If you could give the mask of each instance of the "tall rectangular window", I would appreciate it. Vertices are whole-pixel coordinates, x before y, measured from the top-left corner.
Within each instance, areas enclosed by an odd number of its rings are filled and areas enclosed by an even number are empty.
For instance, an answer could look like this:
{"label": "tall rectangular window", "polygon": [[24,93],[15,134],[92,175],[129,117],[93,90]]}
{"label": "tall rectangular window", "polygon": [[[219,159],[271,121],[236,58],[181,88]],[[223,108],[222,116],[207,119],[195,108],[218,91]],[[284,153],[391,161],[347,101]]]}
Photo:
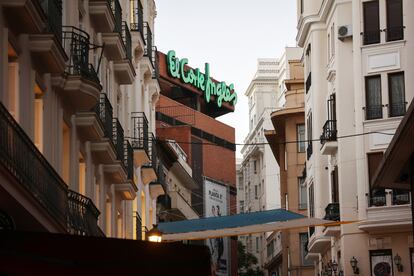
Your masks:
{"label": "tall rectangular window", "polygon": [[336,165],[335,168],[331,173],[331,193],[332,193],[331,197],[332,203],[339,203],[339,185],[338,180],[338,168]]}
{"label": "tall rectangular window", "polygon": [[309,160],[313,152],[313,148],[312,137],[313,137],[312,130],[312,114],[310,111],[307,121],[307,138],[308,142],[307,151],[307,160]]}
{"label": "tall rectangular window", "polygon": [[253,165],[254,163],[254,174],[257,174],[257,162],[255,159]]}
{"label": "tall rectangular window", "polygon": [[298,152],[305,152],[305,124],[298,124],[297,127],[297,142],[298,140],[297,148]]}
{"label": "tall rectangular window", "polygon": [[365,85],[366,99],[366,105],[365,109],[366,113],[366,119],[369,120],[374,119],[378,119],[383,117],[382,110],[381,84],[381,75],[377,75],[375,76],[366,77]]}
{"label": "tall rectangular window", "polygon": [[309,187],[309,192],[308,190],[309,196],[309,217],[313,218],[315,214],[314,203],[314,189],[313,182]]}
{"label": "tall rectangular window", "polygon": [[371,186],[373,185],[372,181],[378,167],[381,161],[383,156],[383,152],[377,152],[373,153],[369,153],[367,154],[368,162],[368,166],[369,186],[370,194],[369,206],[382,206],[386,205],[386,198],[385,189],[375,189]]}
{"label": "tall rectangular window", "polygon": [[301,177],[298,178],[298,183],[299,205],[299,209],[306,209],[307,207],[307,190],[305,180],[305,178]]}
{"label": "tall rectangular window", "polygon": [[380,27],[379,4],[379,0],[373,0],[375,1],[363,2],[363,20],[364,24],[363,39],[364,45],[380,43]]}
{"label": "tall rectangular window", "polygon": [[306,256],[308,253],[307,244],[308,246],[308,233],[299,233],[300,247],[301,265],[305,266],[309,266],[313,265],[313,261],[311,260],[306,260]]}
{"label": "tall rectangular window", "polygon": [[255,185],[255,199],[258,199],[258,187],[259,186]]}
{"label": "tall rectangular window", "polygon": [[256,237],[256,252],[259,252],[260,247],[259,244],[259,237]]}
{"label": "tall rectangular window", "polygon": [[403,5],[402,0],[387,0],[386,3],[387,21],[386,40],[389,41],[393,41],[400,40],[404,39],[403,13]]}
{"label": "tall rectangular window", "polygon": [[405,89],[404,72],[397,72],[399,73],[388,74],[389,100],[389,117],[403,116],[406,112]]}

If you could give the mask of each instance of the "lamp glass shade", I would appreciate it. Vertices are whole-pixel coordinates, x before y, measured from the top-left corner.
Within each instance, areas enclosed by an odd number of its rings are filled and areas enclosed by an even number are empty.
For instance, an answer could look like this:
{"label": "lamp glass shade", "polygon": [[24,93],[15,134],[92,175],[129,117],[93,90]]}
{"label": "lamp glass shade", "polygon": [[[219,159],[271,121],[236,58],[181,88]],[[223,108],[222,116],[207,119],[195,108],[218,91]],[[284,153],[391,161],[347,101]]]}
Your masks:
{"label": "lamp glass shade", "polygon": [[162,240],[162,233],[158,230],[157,225],[154,225],[152,229],[146,233],[146,234],[148,241],[153,242],[161,242]]}

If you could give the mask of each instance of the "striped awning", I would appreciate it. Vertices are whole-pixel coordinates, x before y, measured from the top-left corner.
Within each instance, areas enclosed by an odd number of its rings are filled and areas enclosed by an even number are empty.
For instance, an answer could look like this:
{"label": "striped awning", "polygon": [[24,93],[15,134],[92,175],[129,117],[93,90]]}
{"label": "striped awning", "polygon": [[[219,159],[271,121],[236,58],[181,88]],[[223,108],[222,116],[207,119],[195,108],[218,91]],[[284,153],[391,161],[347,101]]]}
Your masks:
{"label": "striped awning", "polygon": [[158,228],[163,234],[163,241],[193,240],[242,235],[274,231],[287,229],[316,226],[317,225],[330,225],[332,221],[314,218],[309,218],[299,214],[282,209],[271,210],[233,215],[180,221],[159,223]]}

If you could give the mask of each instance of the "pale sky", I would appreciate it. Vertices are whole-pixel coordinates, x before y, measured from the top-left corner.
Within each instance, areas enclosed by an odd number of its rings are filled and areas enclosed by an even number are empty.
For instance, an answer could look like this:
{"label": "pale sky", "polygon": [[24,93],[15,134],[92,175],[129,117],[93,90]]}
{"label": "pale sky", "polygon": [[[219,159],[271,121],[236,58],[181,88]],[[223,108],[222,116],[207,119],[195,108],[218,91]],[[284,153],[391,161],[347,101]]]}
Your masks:
{"label": "pale sky", "polygon": [[[220,81],[224,81],[228,84],[234,83],[238,98],[235,112],[219,117],[220,120],[230,125],[236,129],[236,142],[242,144],[248,132],[248,113],[247,98],[244,94],[250,83],[256,70],[258,58],[278,58],[283,52],[284,46],[295,46],[296,26],[296,0],[161,0],[155,0],[157,8],[157,14],[155,30],[155,44],[159,50],[166,53],[170,50],[175,50],[178,57],[188,57],[190,66],[204,70],[204,63],[209,61],[211,76]],[[241,157],[241,146],[237,146],[237,157]]]}

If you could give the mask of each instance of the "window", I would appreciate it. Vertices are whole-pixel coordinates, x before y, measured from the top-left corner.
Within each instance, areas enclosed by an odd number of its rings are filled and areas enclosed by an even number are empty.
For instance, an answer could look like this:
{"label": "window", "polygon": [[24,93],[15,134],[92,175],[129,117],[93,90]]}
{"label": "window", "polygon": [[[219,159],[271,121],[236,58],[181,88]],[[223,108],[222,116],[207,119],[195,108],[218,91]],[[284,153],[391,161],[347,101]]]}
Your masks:
{"label": "window", "polygon": [[307,207],[307,190],[305,182],[305,178],[301,177],[299,177],[298,180],[299,199],[299,209],[306,209]]}
{"label": "window", "polygon": [[331,199],[332,203],[339,203],[339,194],[338,175],[338,168],[336,165],[334,169],[331,173]]}
{"label": "window", "polygon": [[259,237],[256,237],[256,252],[259,252],[259,247],[260,249],[259,244]]}
{"label": "window", "polygon": [[297,127],[297,142],[298,140],[297,148],[298,152],[305,152],[305,124],[298,124]]}
{"label": "window", "polygon": [[301,260],[301,264],[304,266],[309,266],[313,265],[313,264],[312,260],[306,260],[305,258],[308,253],[307,247],[308,243],[308,233],[299,233],[300,246]]}
{"label": "window", "polygon": [[404,39],[403,13],[403,7],[402,0],[387,0],[386,3],[387,20],[386,39],[388,41],[393,41],[400,40]]}
{"label": "window", "polygon": [[381,84],[381,76],[379,75],[375,75],[377,76],[366,77],[366,82],[365,80],[366,86],[366,105],[365,109],[366,115],[366,120],[377,119],[383,118],[382,109]]}
{"label": "window", "polygon": [[312,114],[310,111],[307,121],[307,138],[308,142],[307,151],[307,160],[309,160],[313,152],[312,136]]}
{"label": "window", "polygon": [[333,23],[331,27],[331,53],[332,57],[335,56],[335,24]]}
{"label": "window", "polygon": [[304,10],[304,0],[300,0],[300,13],[302,14]]}
{"label": "window", "polygon": [[244,201],[240,201],[239,204],[240,209],[240,213],[244,213]]}
{"label": "window", "polygon": [[315,213],[314,206],[314,191],[313,182],[309,187],[309,217],[313,218]]}
{"label": "window", "polygon": [[254,174],[257,174],[257,162],[258,161],[254,160]]}
{"label": "window", "polygon": [[306,73],[308,74],[306,79],[305,86],[305,90],[306,94],[307,94],[311,86],[311,80],[312,82],[311,75],[311,44],[308,44],[306,51],[306,56],[305,65]]}
{"label": "window", "polygon": [[328,63],[329,63],[331,56],[331,35],[329,32],[328,35],[327,40],[328,44],[328,48],[327,46],[328,52]]}
{"label": "window", "polygon": [[383,152],[377,152],[373,153],[369,153],[367,154],[368,162],[368,167],[369,185],[370,195],[369,202],[369,206],[384,206],[386,203],[386,198],[385,189],[373,189],[372,187],[372,183],[374,175],[381,161],[383,156]]}
{"label": "window", "polygon": [[255,199],[258,199],[258,187],[259,186],[255,185]]}
{"label": "window", "polygon": [[397,72],[399,73],[388,74],[389,100],[389,117],[403,116],[406,112],[405,93],[404,72]]}
{"label": "window", "polygon": [[380,28],[379,5],[379,0],[364,2],[363,7],[364,26],[363,39],[364,45],[374,44],[376,43],[380,43]]}

